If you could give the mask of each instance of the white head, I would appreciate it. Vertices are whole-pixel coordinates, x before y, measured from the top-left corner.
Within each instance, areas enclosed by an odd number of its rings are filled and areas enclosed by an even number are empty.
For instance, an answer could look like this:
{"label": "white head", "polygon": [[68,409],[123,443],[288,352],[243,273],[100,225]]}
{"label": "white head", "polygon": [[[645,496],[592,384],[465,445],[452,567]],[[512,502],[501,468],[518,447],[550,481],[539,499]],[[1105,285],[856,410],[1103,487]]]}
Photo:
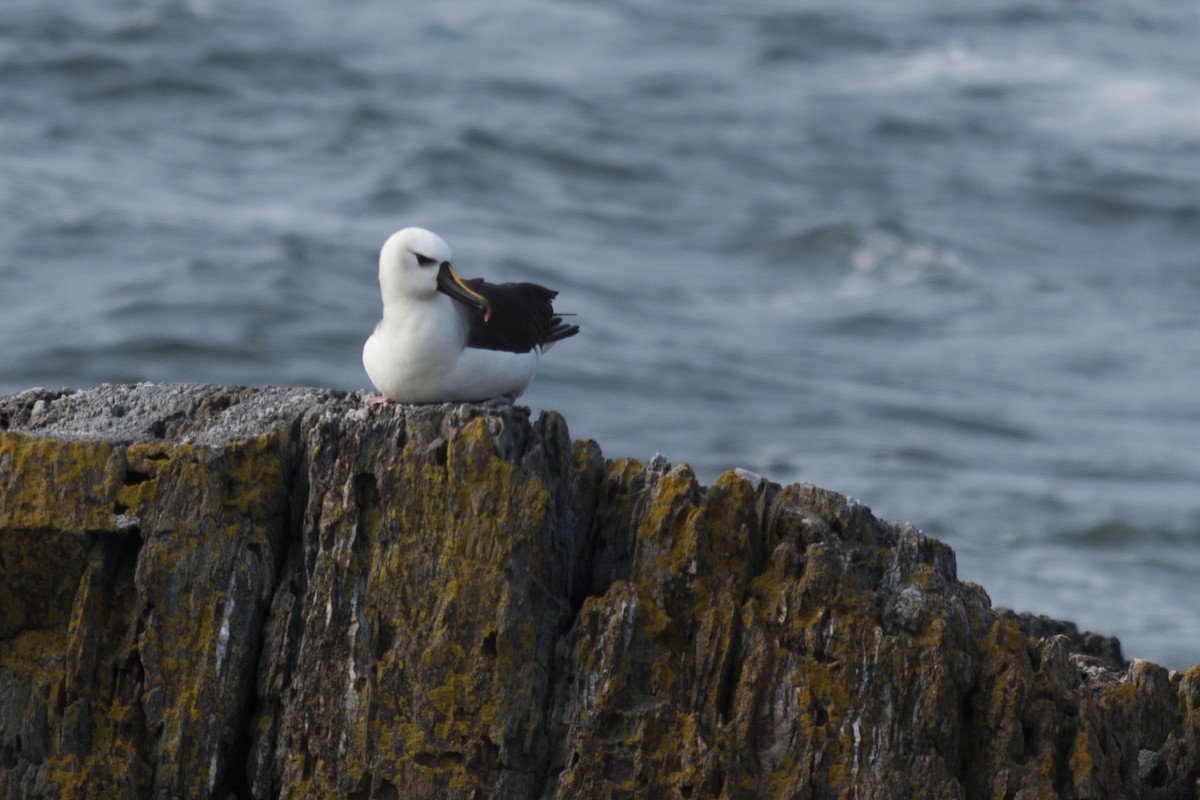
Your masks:
{"label": "white head", "polygon": [[451,252],[447,244],[435,234],[422,228],[409,227],[392,234],[381,248],[379,263],[379,277],[385,306],[391,298],[403,298],[428,299],[433,297],[438,290],[437,279],[440,266],[451,261]]}
{"label": "white head", "polygon": [[490,319],[491,309],[487,298],[467,286],[457,275],[450,264],[451,254],[448,245],[439,237],[428,230],[409,227],[394,233],[385,243],[380,253],[379,274],[385,310],[392,304],[401,308],[406,301],[431,301],[437,297],[438,292],[483,314],[484,320]]}

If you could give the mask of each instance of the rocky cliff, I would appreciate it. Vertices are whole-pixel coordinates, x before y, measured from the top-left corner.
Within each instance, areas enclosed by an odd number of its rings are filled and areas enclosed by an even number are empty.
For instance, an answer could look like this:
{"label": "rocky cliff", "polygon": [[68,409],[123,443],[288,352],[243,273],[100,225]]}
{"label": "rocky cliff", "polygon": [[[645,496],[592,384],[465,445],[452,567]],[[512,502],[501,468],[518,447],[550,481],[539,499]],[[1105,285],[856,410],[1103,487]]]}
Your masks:
{"label": "rocky cliff", "polygon": [[315,390],[143,384],[73,392],[30,391],[0,400],[0,797],[691,798],[1191,798],[1200,777],[1200,667],[1175,673],[1146,662],[1122,663],[1115,641],[992,608],[982,588],[956,580],[954,552],[912,528],[877,520],[867,507],[830,491],[729,473],[702,487],[686,466],[604,459],[595,442],[572,442],[562,417],[505,406],[366,407],[359,395]]}

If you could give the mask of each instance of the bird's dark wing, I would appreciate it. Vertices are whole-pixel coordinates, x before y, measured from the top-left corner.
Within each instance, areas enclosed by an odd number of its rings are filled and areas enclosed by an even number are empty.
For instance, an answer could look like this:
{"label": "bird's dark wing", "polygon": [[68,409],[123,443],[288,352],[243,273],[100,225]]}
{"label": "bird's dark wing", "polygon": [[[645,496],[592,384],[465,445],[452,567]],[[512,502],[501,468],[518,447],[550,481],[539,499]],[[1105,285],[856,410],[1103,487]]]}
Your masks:
{"label": "bird's dark wing", "polygon": [[524,353],[547,341],[561,324],[561,319],[555,317],[551,303],[558,293],[536,284],[526,283],[493,284],[478,278],[463,281],[467,286],[487,298],[491,309],[490,319],[485,323],[483,313],[472,315],[468,341],[468,347]]}

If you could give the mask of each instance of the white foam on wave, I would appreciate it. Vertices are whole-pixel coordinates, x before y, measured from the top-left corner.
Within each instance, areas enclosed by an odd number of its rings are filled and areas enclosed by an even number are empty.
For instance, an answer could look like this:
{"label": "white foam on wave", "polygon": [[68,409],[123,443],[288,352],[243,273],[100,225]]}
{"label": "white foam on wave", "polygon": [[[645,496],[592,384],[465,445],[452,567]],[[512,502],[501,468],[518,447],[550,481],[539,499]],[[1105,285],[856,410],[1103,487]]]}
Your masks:
{"label": "white foam on wave", "polygon": [[993,52],[953,40],[919,51],[881,56],[874,67],[846,77],[838,89],[854,93],[885,93],[985,89],[1009,94],[1002,102],[1010,103],[1012,113],[1031,129],[1097,142],[1167,149],[1188,149],[1200,147],[1200,104],[1194,103],[1200,84],[1194,73],[1169,71],[1156,64],[1138,64],[1133,72],[1128,64],[1114,62],[1112,55],[1053,52],[1032,47],[1022,52],[1003,51]]}
{"label": "white foam on wave", "polygon": [[1100,141],[1169,150],[1200,148],[1200,105],[1194,101],[1200,87],[1196,81],[1177,76],[1124,74],[1080,65],[1089,72],[1085,81],[1082,74],[1066,92],[1070,99],[1054,114],[1047,114],[1037,120],[1039,128],[1067,132],[1086,132]]}

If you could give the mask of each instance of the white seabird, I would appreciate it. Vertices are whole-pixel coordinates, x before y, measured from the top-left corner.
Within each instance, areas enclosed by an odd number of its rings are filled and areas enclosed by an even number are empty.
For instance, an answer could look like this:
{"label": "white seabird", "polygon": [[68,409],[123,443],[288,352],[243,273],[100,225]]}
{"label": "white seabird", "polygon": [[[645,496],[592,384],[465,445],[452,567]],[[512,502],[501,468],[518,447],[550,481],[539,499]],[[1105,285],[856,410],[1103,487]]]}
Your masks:
{"label": "white seabird", "polygon": [[434,403],[498,400],[511,403],[522,394],[533,378],[541,355],[556,342],[576,334],[580,328],[555,315],[551,303],[557,292],[532,283],[490,284],[481,279],[461,280],[452,268],[450,247],[438,236],[422,228],[405,228],[391,235],[380,251],[379,270],[384,315],[363,348],[363,363],[369,378],[384,397],[368,402]]}

